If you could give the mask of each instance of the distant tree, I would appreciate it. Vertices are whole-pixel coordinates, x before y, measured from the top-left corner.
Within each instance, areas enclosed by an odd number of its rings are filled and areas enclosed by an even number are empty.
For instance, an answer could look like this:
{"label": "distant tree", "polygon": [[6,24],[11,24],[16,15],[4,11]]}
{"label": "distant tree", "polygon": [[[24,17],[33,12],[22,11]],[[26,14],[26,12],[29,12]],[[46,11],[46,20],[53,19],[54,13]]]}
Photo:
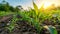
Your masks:
{"label": "distant tree", "polygon": [[15,11],[14,7],[10,6],[9,9],[10,11],[15,12]]}
{"label": "distant tree", "polygon": [[18,5],[20,6],[15,6],[21,10],[23,9],[22,6]]}
{"label": "distant tree", "polygon": [[9,5],[9,3],[4,0],[3,0],[1,4],[0,2],[0,11],[8,11],[17,12],[23,9],[22,6],[19,5],[19,6],[14,7]]}
{"label": "distant tree", "polygon": [[23,9],[22,6],[18,5],[20,6],[16,6],[15,11],[21,11]]}
{"label": "distant tree", "polygon": [[6,1],[4,0],[1,2],[4,4],[6,4]]}
{"label": "distant tree", "polygon": [[0,2],[0,11],[8,11],[9,9],[9,3],[4,0],[3,0],[1,4]]}

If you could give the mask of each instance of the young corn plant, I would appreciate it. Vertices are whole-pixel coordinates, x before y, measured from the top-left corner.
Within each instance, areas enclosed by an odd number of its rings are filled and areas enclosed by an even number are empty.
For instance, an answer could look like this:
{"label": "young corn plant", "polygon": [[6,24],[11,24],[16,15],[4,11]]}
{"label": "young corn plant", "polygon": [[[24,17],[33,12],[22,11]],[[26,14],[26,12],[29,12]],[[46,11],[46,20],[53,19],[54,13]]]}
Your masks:
{"label": "young corn plant", "polygon": [[14,28],[16,23],[17,20],[18,22],[18,18],[16,18],[16,14],[15,16],[14,14],[12,20],[10,24],[7,28],[11,33]]}
{"label": "young corn plant", "polygon": [[[38,12],[38,8],[37,5],[33,2],[34,9],[36,14],[35,16],[36,16],[36,19],[32,20],[33,21],[33,24],[36,27],[37,31],[39,31],[40,32],[41,31],[41,27],[48,29],[50,31],[50,34],[57,34],[57,31],[56,28],[47,26],[47,28],[45,26],[40,26],[42,23],[39,24],[39,14],[38,14],[39,12]],[[49,15],[46,14],[46,15],[43,16],[44,17],[43,20],[47,17],[47,18],[50,18]],[[39,33],[39,34],[41,34]],[[37,17],[38,16],[38,17]],[[45,17],[44,16],[45,16]],[[35,20],[35,21],[34,21]],[[35,23],[34,22],[35,22]],[[52,32],[53,31],[53,32]]]}
{"label": "young corn plant", "polygon": [[32,22],[33,24],[36,28],[39,34],[41,32],[39,31],[43,28],[40,26],[39,19],[39,13],[38,15],[39,11],[37,6],[33,1],[33,6],[36,14],[35,17],[36,15],[35,19],[32,19]]}

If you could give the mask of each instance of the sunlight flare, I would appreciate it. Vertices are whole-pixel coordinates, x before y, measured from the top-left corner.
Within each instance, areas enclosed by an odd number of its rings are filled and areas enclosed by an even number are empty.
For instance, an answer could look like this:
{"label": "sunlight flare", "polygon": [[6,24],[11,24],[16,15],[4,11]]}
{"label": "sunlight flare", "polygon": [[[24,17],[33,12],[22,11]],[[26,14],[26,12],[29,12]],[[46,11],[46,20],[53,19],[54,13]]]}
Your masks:
{"label": "sunlight flare", "polygon": [[44,2],[44,8],[46,8],[52,4],[51,2]]}

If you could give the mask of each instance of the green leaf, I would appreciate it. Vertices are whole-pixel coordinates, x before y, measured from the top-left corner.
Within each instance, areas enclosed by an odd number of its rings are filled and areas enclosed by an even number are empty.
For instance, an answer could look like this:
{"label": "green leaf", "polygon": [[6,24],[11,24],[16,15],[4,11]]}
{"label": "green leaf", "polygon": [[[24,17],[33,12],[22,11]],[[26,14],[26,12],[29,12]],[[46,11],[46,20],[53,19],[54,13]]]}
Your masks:
{"label": "green leaf", "polygon": [[58,34],[56,28],[52,26],[45,26],[43,27],[47,29],[48,31],[49,29],[50,34]]}
{"label": "green leaf", "polygon": [[36,13],[37,15],[38,13],[38,9],[37,5],[33,2],[33,6]]}
{"label": "green leaf", "polygon": [[16,15],[14,15],[12,20],[10,24],[7,28],[8,28],[11,33],[14,28],[16,23],[17,20],[18,22],[18,18],[16,18]]}
{"label": "green leaf", "polygon": [[44,4],[42,4],[41,8],[39,9],[40,13],[42,11],[44,11]]}

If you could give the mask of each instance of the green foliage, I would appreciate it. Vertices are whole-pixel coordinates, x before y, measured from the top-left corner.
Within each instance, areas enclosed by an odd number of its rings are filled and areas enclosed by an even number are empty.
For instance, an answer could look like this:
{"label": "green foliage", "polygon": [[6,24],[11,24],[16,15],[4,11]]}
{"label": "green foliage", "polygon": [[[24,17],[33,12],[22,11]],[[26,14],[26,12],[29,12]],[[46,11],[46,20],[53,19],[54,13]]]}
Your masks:
{"label": "green foliage", "polygon": [[0,11],[8,11],[15,12],[20,11],[20,8],[23,9],[22,7],[19,7],[15,6],[17,7],[10,6],[8,2],[4,1],[3,0],[1,4],[0,2]]}
{"label": "green foliage", "polygon": [[10,24],[7,28],[8,28],[11,33],[14,28],[16,24],[16,21],[18,21],[18,18],[16,18],[16,15],[14,15],[12,20]]}
{"label": "green foliage", "polygon": [[[11,33],[12,31],[15,27],[16,25],[16,21],[20,20],[28,22],[31,26],[31,23],[33,27],[34,26],[37,30],[38,33],[40,34],[40,33],[44,26],[42,25],[44,21],[45,22],[45,20],[49,19],[48,20],[48,24],[49,22],[49,21],[53,21],[53,23],[57,24],[57,20],[58,20],[60,24],[60,10],[59,9],[55,10],[48,11],[44,11],[43,8],[44,5],[42,5],[42,6],[39,10],[37,6],[33,1],[33,7],[35,8],[28,11],[27,10],[25,11],[21,11],[20,12],[19,7],[16,6],[15,8],[9,5],[9,3],[5,4],[0,4],[0,16],[4,16],[8,15],[13,14],[13,15],[10,25],[7,27]],[[47,29],[48,29],[51,34],[57,34],[57,32],[56,28],[55,28],[51,26],[52,27],[47,26],[47,28],[45,27]],[[17,15],[21,16],[19,17],[21,18],[17,18]],[[45,25],[46,25],[47,24],[45,24]]]}
{"label": "green foliage", "polygon": [[36,15],[38,15],[38,9],[37,5],[33,2],[33,5]]}
{"label": "green foliage", "polygon": [[50,34],[58,34],[58,33],[55,27],[51,26],[44,26],[44,29],[45,27],[48,31],[49,29]]}
{"label": "green foliage", "polygon": [[0,16],[4,16],[12,14],[13,14],[15,13],[11,12],[0,11]]}

